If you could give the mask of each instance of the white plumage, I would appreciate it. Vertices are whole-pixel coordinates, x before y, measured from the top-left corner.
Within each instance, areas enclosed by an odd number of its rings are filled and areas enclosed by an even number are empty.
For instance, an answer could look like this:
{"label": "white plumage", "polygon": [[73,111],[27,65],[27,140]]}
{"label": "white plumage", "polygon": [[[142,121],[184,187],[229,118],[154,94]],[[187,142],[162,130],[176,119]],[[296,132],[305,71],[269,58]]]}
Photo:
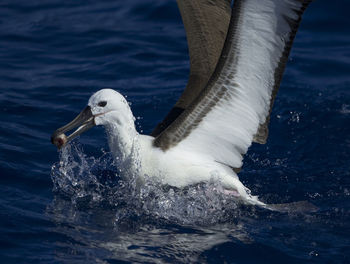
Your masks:
{"label": "white plumage", "polygon": [[[250,195],[248,191],[239,180],[236,174],[228,167],[215,161],[211,156],[206,153],[201,153],[195,148],[192,150],[186,149],[182,144],[167,151],[163,151],[153,145],[153,137],[139,134],[136,130],[134,123],[134,118],[128,104],[123,96],[119,93],[111,89],[103,89],[94,94],[90,99],[88,104],[95,119],[95,125],[102,125],[106,128],[108,139],[110,149],[120,166],[128,169],[128,173],[137,173],[141,179],[148,177],[158,181],[163,184],[166,184],[180,188],[202,182],[206,182],[210,180],[220,181],[225,189],[232,191],[235,195],[239,196],[245,201],[255,204],[264,204],[257,200],[257,198]],[[98,102],[107,102],[106,106],[102,107],[98,106]]]}

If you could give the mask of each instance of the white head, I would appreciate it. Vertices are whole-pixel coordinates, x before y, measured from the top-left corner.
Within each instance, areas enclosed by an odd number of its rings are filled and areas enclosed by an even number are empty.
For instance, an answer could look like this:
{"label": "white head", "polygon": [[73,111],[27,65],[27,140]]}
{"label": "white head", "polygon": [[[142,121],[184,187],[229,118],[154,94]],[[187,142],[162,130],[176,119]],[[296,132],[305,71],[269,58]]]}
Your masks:
{"label": "white head", "polygon": [[94,116],[95,124],[98,125],[107,125],[111,122],[115,123],[124,122],[128,122],[129,120],[133,121],[133,117],[128,103],[124,97],[119,93],[114,90],[110,89],[102,89],[91,96],[88,102],[88,104],[91,108],[92,115]]}
{"label": "white head", "polygon": [[[58,129],[51,135],[51,142],[60,148],[72,139],[87,130],[96,125],[103,125],[109,128],[117,128],[117,130],[135,130],[134,123],[134,119],[130,108],[125,98],[119,93],[111,89],[102,89],[91,96],[89,100],[88,105],[75,119],[66,125]],[[68,136],[65,135],[66,132],[78,127],[73,133]]]}

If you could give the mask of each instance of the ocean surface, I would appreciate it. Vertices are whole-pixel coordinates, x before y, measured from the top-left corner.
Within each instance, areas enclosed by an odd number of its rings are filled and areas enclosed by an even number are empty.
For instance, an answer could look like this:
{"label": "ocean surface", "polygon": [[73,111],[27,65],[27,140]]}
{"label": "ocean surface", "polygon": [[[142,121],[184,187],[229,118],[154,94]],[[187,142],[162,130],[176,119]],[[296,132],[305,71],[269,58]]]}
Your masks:
{"label": "ocean surface", "polygon": [[215,183],[193,186],[183,190],[159,187],[150,183],[140,190],[135,190],[133,174],[128,182],[118,177],[121,169],[115,166],[109,151],[104,128],[96,127],[85,133],[60,152],[50,142],[50,135],[54,130],[72,120],[86,105],[91,94],[102,88],[109,87],[117,90],[127,97],[136,118],[137,129],[143,133],[149,133],[171,108],[186,85],[189,69],[189,61],[185,33],[175,0],[104,0],[100,1],[84,0],[1,0],[0,6],[0,263],[336,263],[350,263],[350,26],[349,0],[315,0],[306,12],[295,41],[280,90],[272,112],[269,138],[266,145],[252,145],[244,159],[244,167],[239,175],[242,182],[266,203],[284,203],[307,201],[318,207],[318,212],[288,213],[272,212],[259,208],[239,205],[235,200],[216,191]]}

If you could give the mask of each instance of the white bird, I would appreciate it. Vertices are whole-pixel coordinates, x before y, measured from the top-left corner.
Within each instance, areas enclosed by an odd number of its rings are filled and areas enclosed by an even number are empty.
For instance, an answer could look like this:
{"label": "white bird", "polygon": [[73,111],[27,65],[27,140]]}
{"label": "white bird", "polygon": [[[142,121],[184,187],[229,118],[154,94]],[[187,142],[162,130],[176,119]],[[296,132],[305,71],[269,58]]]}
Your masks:
{"label": "white bird", "polygon": [[[181,188],[191,185],[212,180],[220,181],[223,188],[240,198],[243,202],[265,206],[263,202],[259,201],[239,180],[237,173],[242,164],[242,159],[252,142],[265,143],[267,138],[269,117],[274,99],[278,90],[291,47],[304,10],[311,1],[307,0],[235,0],[231,11],[230,0],[177,0],[185,26],[189,45],[191,71],[187,87],[179,100],[162,123],[157,126],[150,136],[139,134],[135,127],[133,115],[128,103],[121,94],[111,89],[104,89],[97,92],[89,99],[88,106],[70,123],[54,132],[51,139],[59,148],[76,136],[95,125],[103,125],[107,131],[109,146],[115,158],[123,164],[132,164],[130,170],[142,177],[146,175],[151,178],[156,178],[160,183]],[[65,133],[75,127],[79,128],[66,138]]]}

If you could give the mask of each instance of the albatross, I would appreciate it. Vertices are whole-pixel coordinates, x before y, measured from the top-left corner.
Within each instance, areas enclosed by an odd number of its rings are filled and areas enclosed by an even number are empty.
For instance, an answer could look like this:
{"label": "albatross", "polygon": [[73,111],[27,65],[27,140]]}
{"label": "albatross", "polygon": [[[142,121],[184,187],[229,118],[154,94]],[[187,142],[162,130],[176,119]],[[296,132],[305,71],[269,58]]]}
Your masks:
{"label": "albatross", "polygon": [[[102,89],[91,96],[85,109],[71,122],[55,131],[51,137],[52,143],[61,148],[74,138],[94,126],[101,125],[105,127],[111,152],[119,163],[126,164],[132,173],[137,173],[141,179],[146,176],[157,180],[162,184],[181,188],[191,185],[214,180],[219,182],[224,190],[236,196],[244,203],[265,206],[256,196],[251,195],[249,189],[242,184],[237,175],[242,165],[243,156],[253,142],[265,144],[268,134],[268,124],[273,103],[281,82],[282,76],[302,15],[311,0],[235,0],[231,8],[231,0],[177,0],[186,32],[190,58],[190,71],[188,83],[182,95],[163,121],[159,123],[150,135],[141,135],[135,128],[134,117],[127,101],[120,93],[111,89]],[[78,128],[68,136],[64,134],[74,128]]]}

